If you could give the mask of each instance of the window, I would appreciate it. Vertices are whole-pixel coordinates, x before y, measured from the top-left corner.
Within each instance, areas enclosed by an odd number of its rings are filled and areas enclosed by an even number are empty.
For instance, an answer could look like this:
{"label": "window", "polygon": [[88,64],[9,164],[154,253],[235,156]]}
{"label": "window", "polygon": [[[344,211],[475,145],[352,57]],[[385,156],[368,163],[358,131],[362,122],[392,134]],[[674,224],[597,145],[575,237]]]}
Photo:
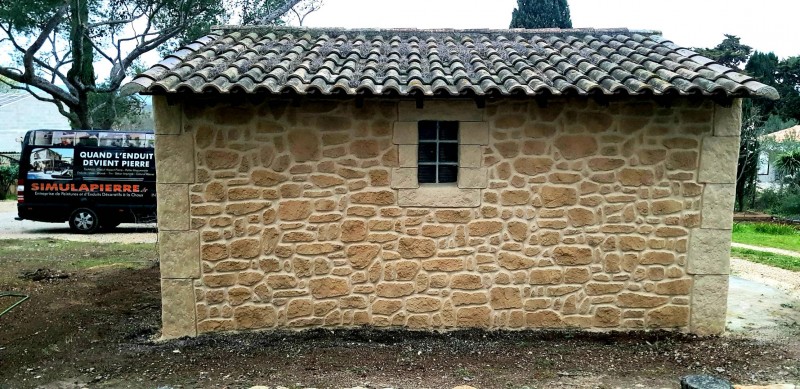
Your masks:
{"label": "window", "polygon": [[458,181],[459,159],[459,126],[457,121],[432,121],[427,120],[418,122],[419,141],[418,146],[418,183],[454,183]]}

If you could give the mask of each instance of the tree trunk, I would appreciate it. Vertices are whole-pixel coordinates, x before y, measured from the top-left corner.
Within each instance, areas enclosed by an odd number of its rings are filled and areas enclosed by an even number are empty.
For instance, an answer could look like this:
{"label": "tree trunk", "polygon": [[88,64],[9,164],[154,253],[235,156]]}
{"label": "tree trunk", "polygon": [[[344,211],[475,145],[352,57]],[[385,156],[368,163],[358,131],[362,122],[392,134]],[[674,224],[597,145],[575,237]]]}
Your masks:
{"label": "tree trunk", "polygon": [[78,92],[79,104],[75,106],[70,106],[70,111],[77,117],[70,122],[72,127],[76,129],[92,129],[90,112],[88,104],[88,94],[87,89],[95,85],[95,78],[93,66],[93,48],[90,40],[84,32],[85,26],[89,18],[88,0],[72,0],[70,6],[70,38],[72,47],[73,63],[67,74],[69,82],[73,85]]}

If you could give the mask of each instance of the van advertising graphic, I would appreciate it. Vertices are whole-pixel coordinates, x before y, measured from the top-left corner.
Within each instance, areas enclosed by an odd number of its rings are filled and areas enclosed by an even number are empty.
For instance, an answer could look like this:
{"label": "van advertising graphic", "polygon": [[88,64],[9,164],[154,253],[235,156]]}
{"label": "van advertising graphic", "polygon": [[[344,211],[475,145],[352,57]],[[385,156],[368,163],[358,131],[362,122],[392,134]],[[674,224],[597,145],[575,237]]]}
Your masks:
{"label": "van advertising graphic", "polygon": [[125,199],[127,201],[134,199],[149,199],[155,197],[154,183],[150,182],[144,182],[136,184],[126,183],[99,183],[85,182],[85,183],[66,181],[32,181],[29,186],[34,195],[45,197],[92,197],[115,198]]}
{"label": "van advertising graphic", "polygon": [[[151,202],[155,195],[155,158],[153,149],[133,146],[111,147],[83,146],[80,142],[72,148],[68,148],[58,145],[47,147],[37,147],[31,150],[27,175],[29,190],[36,196],[47,198],[71,197],[94,198],[101,197],[113,201],[117,198],[126,201],[140,199]],[[66,139],[62,135],[59,139]]]}
{"label": "van advertising graphic", "polygon": [[153,179],[155,175],[155,157],[152,149],[136,148],[86,148],[79,146],[74,149],[75,178],[88,178],[143,179]]}

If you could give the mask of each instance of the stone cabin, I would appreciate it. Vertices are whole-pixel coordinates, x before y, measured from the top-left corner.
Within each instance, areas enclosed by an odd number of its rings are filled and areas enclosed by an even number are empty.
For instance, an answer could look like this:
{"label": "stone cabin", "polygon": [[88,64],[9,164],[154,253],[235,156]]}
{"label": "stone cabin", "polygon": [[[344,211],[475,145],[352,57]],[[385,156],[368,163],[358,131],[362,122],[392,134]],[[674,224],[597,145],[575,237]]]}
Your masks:
{"label": "stone cabin", "polygon": [[742,98],[778,98],[775,90],[660,37],[656,32],[620,30],[390,30],[303,29],[225,26],[175,52],[126,86],[127,91],[153,95],[155,110],[163,337],[194,336],[204,332],[254,329],[370,326],[438,330],[469,327],[492,329],[567,328],[600,330],[667,329],[714,335],[724,331],[729,268],[729,251]]}

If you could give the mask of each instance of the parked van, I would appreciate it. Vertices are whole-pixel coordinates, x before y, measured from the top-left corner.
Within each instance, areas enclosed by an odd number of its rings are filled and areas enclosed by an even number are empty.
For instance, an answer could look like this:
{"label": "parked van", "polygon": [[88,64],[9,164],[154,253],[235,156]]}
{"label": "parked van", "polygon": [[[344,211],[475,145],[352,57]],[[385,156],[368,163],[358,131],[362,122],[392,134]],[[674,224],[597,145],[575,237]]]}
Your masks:
{"label": "parked van", "polygon": [[101,229],[111,229],[122,223],[147,223],[155,221],[156,209],[154,138],[152,131],[84,131],[34,130],[27,132],[23,140],[17,189],[18,203],[18,220],[29,220],[47,222],[68,222],[71,229],[78,233],[93,233]]}

